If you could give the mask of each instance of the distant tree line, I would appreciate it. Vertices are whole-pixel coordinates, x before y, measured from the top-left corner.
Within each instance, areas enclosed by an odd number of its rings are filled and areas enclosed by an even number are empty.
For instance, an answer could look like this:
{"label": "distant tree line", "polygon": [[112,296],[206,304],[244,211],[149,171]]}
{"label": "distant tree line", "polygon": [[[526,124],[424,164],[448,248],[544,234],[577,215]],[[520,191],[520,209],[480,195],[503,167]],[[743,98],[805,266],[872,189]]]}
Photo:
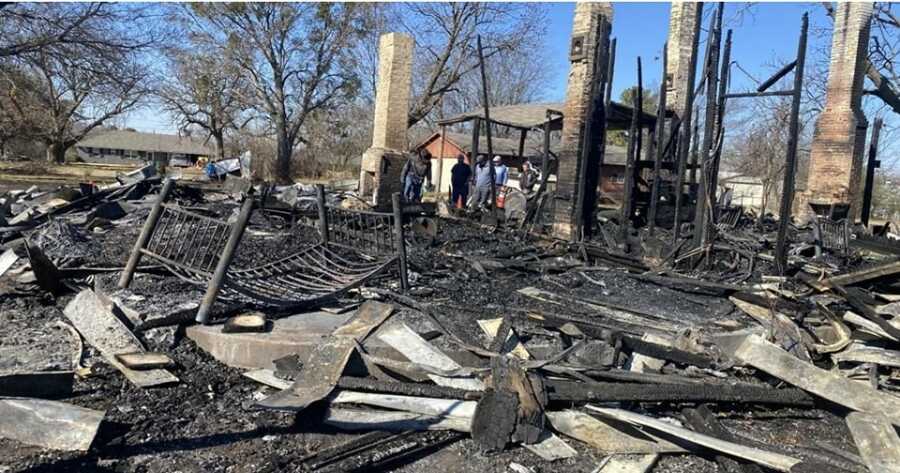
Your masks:
{"label": "distant tree line", "polygon": [[286,182],[297,174],[310,174],[347,166],[354,157],[360,156],[370,142],[379,35],[394,30],[411,34],[416,39],[413,97],[408,118],[410,125],[426,127],[442,116],[480,105],[480,83],[476,81],[475,39],[482,34],[491,75],[496,76],[489,94],[495,106],[539,99],[548,73],[539,60],[546,12],[540,4],[466,3],[380,4],[327,3],[224,3],[214,4],[20,3],[0,5],[0,156],[7,154],[10,143],[41,143],[48,161],[62,163],[68,150],[88,134],[145,106],[168,113],[181,133],[206,138],[219,159],[246,148],[255,151],[269,178]]}

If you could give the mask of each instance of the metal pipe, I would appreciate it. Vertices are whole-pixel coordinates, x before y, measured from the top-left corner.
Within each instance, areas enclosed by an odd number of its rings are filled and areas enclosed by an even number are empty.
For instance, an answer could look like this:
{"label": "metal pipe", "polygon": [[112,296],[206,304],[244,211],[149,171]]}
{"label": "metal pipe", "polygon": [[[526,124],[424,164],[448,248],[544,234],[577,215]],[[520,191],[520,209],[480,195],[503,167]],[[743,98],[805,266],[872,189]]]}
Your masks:
{"label": "metal pipe", "polygon": [[797,65],[797,61],[795,60],[784,66],[772,76],[757,87],[757,92],[761,93],[766,91],[770,87],[787,74]]}
{"label": "metal pipe", "polygon": [[807,42],[808,24],[808,13],[803,13],[794,80],[794,95],[791,110],[789,129],[789,140],[786,155],[786,163],[779,219],[778,235],[776,245],[776,266],[780,274],[784,274],[787,265],[786,258],[786,234],[791,215],[791,208],[793,203],[799,128],[799,113],[802,91]]}
{"label": "metal pipe", "polygon": [[252,197],[248,195],[242,206],[236,222],[233,224],[231,233],[219,260],[197,313],[196,320],[198,323],[207,324],[209,317],[209,313],[225,279],[227,270],[232,260],[248,222],[254,206],[254,201]]}
{"label": "metal pipe", "polygon": [[666,122],[665,117],[666,105],[666,74],[668,57],[667,54],[667,47],[668,43],[665,43],[663,48],[662,61],[662,77],[659,94],[658,105],[656,135],[656,151],[651,188],[650,206],[648,216],[649,235],[653,235],[655,230],[659,193],[661,165],[665,151],[665,147],[662,144],[665,138],[665,130]]}
{"label": "metal pipe", "polygon": [[404,234],[402,206],[399,193],[393,193],[392,198],[393,213],[396,250],[399,257],[400,276],[401,290],[405,292],[409,289],[407,258]]}
{"label": "metal pipe", "polygon": [[863,194],[863,200],[861,212],[861,221],[864,227],[868,227],[871,210],[872,200],[874,188],[874,181],[875,169],[880,167],[880,162],[877,157],[879,137],[883,122],[882,118],[877,118],[874,123],[871,139],[870,139],[864,191]]}
{"label": "metal pipe", "polygon": [[163,204],[166,200],[174,185],[174,180],[167,178],[164,183],[159,195],[147,219],[137,240],[127,263],[118,283],[119,288],[127,288],[132,280],[135,271],[141,259],[141,251],[147,244],[152,236],[163,210]]}
{"label": "metal pipe", "polygon": [[319,220],[318,224],[320,237],[323,244],[327,245],[329,241],[328,221],[325,198],[325,189],[323,184],[316,184],[316,196]]}

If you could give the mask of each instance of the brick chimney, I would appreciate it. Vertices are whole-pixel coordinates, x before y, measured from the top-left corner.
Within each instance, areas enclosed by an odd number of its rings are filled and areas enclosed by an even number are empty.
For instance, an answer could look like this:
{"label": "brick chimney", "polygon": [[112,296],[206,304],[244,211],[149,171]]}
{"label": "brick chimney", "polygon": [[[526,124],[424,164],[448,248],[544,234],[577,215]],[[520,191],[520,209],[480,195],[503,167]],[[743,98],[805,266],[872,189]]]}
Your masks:
{"label": "brick chimney", "polygon": [[376,89],[372,146],[363,154],[359,185],[360,196],[377,207],[390,207],[391,193],[401,191],[400,174],[405,158],[403,154],[407,148],[407,129],[414,41],[411,36],[400,33],[388,33],[381,36],[379,43],[379,62]]}
{"label": "brick chimney", "polygon": [[670,9],[670,24],[669,22],[666,80],[667,95],[666,99],[667,109],[673,111],[678,117],[683,117],[686,106],[686,100],[689,86],[688,77],[692,56],[695,52],[693,48],[696,25],[702,14],[703,4],[699,2],[672,2]]}
{"label": "brick chimney", "polygon": [[[861,99],[865,74],[866,57],[873,7],[873,3],[837,2],[835,6],[833,37],[827,88],[826,105],[816,124],[811,153],[805,203],[820,204],[851,204],[850,216],[854,217],[858,214],[861,202],[860,176],[865,144],[867,121],[861,109]],[[807,205],[802,205],[798,212],[808,216],[811,211]]]}
{"label": "brick chimney", "polygon": [[[582,147],[590,101],[591,85],[594,79],[595,45],[598,28],[602,18],[611,23],[613,14],[612,6],[607,2],[578,2],[575,7],[572,36],[569,54],[571,63],[568,78],[564,111],[564,119],[560,147],[554,221],[552,232],[555,237],[563,239],[570,239],[574,238],[579,173],[582,166]],[[606,74],[606,65],[598,65],[597,74]],[[590,169],[586,172],[598,173],[600,167]],[[597,189],[586,189],[596,195]]]}

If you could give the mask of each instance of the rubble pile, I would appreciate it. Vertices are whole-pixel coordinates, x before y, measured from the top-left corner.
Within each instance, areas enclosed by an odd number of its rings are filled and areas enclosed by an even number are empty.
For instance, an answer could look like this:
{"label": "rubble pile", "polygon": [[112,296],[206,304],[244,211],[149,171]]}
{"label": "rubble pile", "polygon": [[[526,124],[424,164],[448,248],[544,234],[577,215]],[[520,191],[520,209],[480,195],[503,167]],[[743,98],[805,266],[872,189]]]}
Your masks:
{"label": "rubble pile", "polygon": [[[627,231],[602,221],[597,239],[575,244],[528,234],[514,225],[486,227],[462,218],[435,218],[422,205],[406,222],[405,266],[394,265],[301,307],[271,306],[238,298],[215,298],[208,325],[194,323],[205,287],[173,273],[164,259],[143,259],[127,289],[116,283],[156,202],[162,180],[142,173],[109,187],[5,192],[0,238],[0,471],[349,471],[680,472],[748,471],[887,472],[900,466],[900,349],[900,260],[853,242],[876,239],[849,227],[843,244],[833,243],[820,223],[790,228],[787,272],[774,271],[775,222],[749,215],[719,221],[714,245],[702,252],[675,251],[667,229]],[[235,187],[227,182],[198,188],[178,184],[166,206],[220,222],[234,222],[249,199],[255,208],[231,263],[239,269],[288,259],[320,245],[316,188]],[[360,206],[353,196],[328,192],[328,204],[349,210]],[[319,273],[293,268],[267,277],[293,282]],[[340,223],[364,235],[377,231],[349,218]],[[887,254],[894,243],[883,237],[878,247]],[[397,272],[407,271],[408,288]]]}

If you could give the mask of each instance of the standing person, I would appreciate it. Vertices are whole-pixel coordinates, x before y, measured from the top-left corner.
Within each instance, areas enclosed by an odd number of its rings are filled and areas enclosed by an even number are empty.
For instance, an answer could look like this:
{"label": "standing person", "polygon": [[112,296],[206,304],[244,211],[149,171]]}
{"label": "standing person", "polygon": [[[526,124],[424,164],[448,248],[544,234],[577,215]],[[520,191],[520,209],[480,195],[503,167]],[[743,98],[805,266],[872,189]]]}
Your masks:
{"label": "standing person", "polygon": [[482,156],[479,160],[475,168],[475,205],[479,208],[483,208],[491,198],[491,176],[490,167],[486,156]]}
{"label": "standing person", "polygon": [[497,187],[500,188],[506,185],[508,180],[508,167],[502,163],[502,158],[498,155],[493,158],[495,177],[495,182]]}
{"label": "standing person", "polygon": [[533,169],[532,164],[528,161],[524,161],[521,176],[519,182],[520,190],[527,194],[532,193],[539,177],[537,171]]}
{"label": "standing person", "polygon": [[468,198],[469,188],[469,182],[472,172],[471,167],[465,163],[465,158],[461,153],[457,157],[457,162],[451,170],[451,201],[453,206],[460,207],[464,207]]}
{"label": "standing person", "polygon": [[426,180],[431,184],[431,156],[427,149],[419,152],[418,156],[410,157],[401,170],[401,181],[403,185],[403,197],[406,202],[415,203],[421,202],[423,184]]}

